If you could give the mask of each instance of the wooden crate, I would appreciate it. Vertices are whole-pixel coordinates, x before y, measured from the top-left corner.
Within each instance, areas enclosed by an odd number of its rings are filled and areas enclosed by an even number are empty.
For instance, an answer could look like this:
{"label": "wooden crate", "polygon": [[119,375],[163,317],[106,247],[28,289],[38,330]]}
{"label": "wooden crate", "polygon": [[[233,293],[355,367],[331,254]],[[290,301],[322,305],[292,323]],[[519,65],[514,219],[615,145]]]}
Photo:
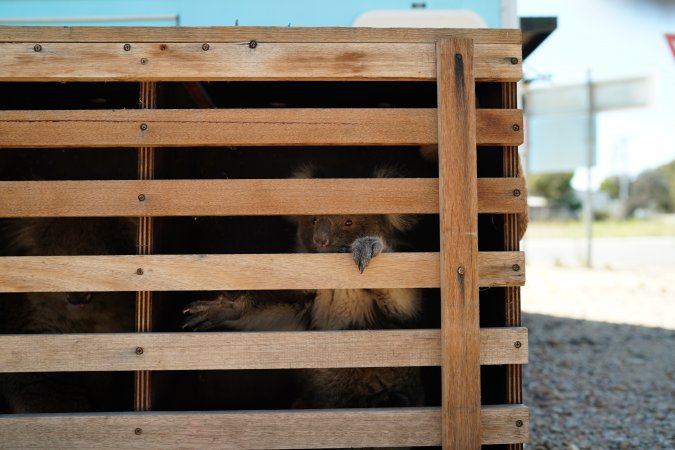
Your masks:
{"label": "wooden crate", "polygon": [[[0,112],[0,148],[9,149],[110,148],[138,148],[138,179],[0,181],[0,218],[139,216],[137,255],[91,256],[6,256],[0,258],[0,292],[137,291],[137,333],[77,335],[0,335],[0,372],[135,371],[134,412],[0,416],[0,447],[101,448],[217,447],[222,448],[306,448],[423,446],[464,449],[503,443],[515,448],[527,440],[528,409],[521,404],[521,364],[527,363],[527,331],[520,326],[519,288],[524,282],[524,255],[518,251],[518,214],[526,211],[525,187],[518,171],[517,145],[522,142],[522,112],[516,109],[516,83],[521,77],[520,31],[514,30],[307,28],[74,28],[0,27],[0,81],[4,86],[43,82],[137,82],[140,108],[83,110],[15,107]],[[312,332],[220,333],[159,333],[152,327],[153,293],[164,291],[345,288],[399,287],[440,288],[440,329]],[[438,366],[442,368],[440,406],[382,409],[152,412],[152,371],[369,367]],[[441,250],[381,254],[362,276],[355,270],[346,254],[154,254],[153,237],[157,218],[201,216],[268,216],[359,213],[439,214]],[[439,145],[437,178],[365,179],[155,179],[158,147],[274,147],[279,154],[293,147],[409,147]],[[437,91],[436,107],[161,109],[155,97],[159,83],[225,82],[258,83],[312,83],[319,82],[424,84]],[[481,392],[498,389],[497,404],[481,404]],[[198,105],[203,97],[193,83],[187,87]],[[479,251],[479,237],[487,239],[489,251]]]}

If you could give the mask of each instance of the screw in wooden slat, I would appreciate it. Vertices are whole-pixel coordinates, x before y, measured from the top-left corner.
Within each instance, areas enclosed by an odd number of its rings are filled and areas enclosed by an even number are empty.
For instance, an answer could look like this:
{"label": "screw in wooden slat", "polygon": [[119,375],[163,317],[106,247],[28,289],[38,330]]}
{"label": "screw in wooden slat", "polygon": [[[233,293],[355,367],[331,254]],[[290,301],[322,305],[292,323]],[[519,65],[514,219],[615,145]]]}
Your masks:
{"label": "screw in wooden slat", "polygon": [[521,191],[518,189],[514,189],[512,192],[513,196],[515,197],[519,197],[521,195]]}
{"label": "screw in wooden slat", "polygon": [[522,427],[524,424],[522,420],[517,420],[516,423],[515,423],[517,427]]}
{"label": "screw in wooden slat", "polygon": [[141,428],[137,428],[134,430],[134,434],[136,435],[140,435],[142,434],[142,430]]}
{"label": "screw in wooden slat", "polygon": [[139,194],[138,196],[138,200],[142,202],[146,199],[145,195],[143,194]]}
{"label": "screw in wooden slat", "polygon": [[203,45],[202,43],[202,50],[204,51],[208,51],[210,49],[210,45],[208,43],[204,43]]}
{"label": "screw in wooden slat", "polygon": [[249,43],[249,47],[253,49],[257,47],[258,44],[257,41],[253,40],[252,39]]}
{"label": "screw in wooden slat", "polygon": [[512,266],[512,270],[516,272],[520,270],[520,268],[519,264],[513,264]]}
{"label": "screw in wooden slat", "polygon": [[142,268],[138,268],[136,271],[136,274],[139,275],[143,275],[144,272]]}
{"label": "screw in wooden slat", "polygon": [[522,347],[522,343],[519,341],[515,341],[514,343],[514,347],[517,348],[517,349]]}
{"label": "screw in wooden slat", "polygon": [[512,57],[511,60],[511,64],[514,65],[518,64],[519,63],[519,59],[515,57]]}
{"label": "screw in wooden slat", "polygon": [[464,275],[465,271],[464,267],[460,266],[457,270],[457,271],[459,275]]}
{"label": "screw in wooden slat", "polygon": [[130,51],[131,49],[131,45],[127,43],[123,45],[123,50],[126,51]]}
{"label": "screw in wooden slat", "polygon": [[143,65],[147,64],[148,60],[147,58],[141,58],[140,61],[141,64]]}
{"label": "screw in wooden slat", "polygon": [[143,124],[140,124],[140,130],[142,131],[146,131],[148,127],[149,126],[145,123],[141,123]]}
{"label": "screw in wooden slat", "polygon": [[42,50],[42,46],[39,44],[35,44],[35,46],[33,48],[35,52],[40,52]]}
{"label": "screw in wooden slat", "polygon": [[144,349],[142,347],[138,347],[135,349],[135,353],[138,355],[142,355],[144,353]]}
{"label": "screw in wooden slat", "polygon": [[513,131],[518,132],[520,130],[520,126],[518,124],[514,124],[512,127]]}

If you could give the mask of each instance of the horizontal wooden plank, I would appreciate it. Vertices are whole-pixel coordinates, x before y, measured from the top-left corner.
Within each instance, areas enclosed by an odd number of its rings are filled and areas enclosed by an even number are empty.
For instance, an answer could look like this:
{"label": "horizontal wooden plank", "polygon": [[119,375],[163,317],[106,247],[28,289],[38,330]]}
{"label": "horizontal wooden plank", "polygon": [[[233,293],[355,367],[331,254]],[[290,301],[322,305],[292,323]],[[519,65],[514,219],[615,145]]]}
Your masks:
{"label": "horizontal wooden plank", "polygon": [[[373,80],[406,81],[411,80],[432,81],[436,79],[435,43],[354,43],[281,43],[261,41],[252,46],[246,41],[231,43],[211,43],[205,52],[202,42],[180,43],[147,43],[131,42],[129,51],[124,49],[124,43],[43,43],[36,52],[34,43],[0,43],[0,81],[196,81],[279,80],[335,80],[346,81]],[[475,48],[475,72],[477,81],[518,81],[521,77],[521,46],[517,44],[477,44]]]}
{"label": "horizontal wooden plank", "polygon": [[[441,410],[435,407],[410,408],[317,410],[205,412],[155,412],[68,414],[0,415],[0,448],[13,448],[89,449],[116,448],[134,449],[163,448],[274,449],[311,448],[438,446],[441,442]],[[484,445],[502,443],[522,443],[528,440],[528,408],[522,405],[482,406],[481,413],[481,440]]]}
{"label": "horizontal wooden plank", "polygon": [[[408,109],[372,108],[340,109],[278,109],[116,110],[0,111],[0,148],[123,147],[254,146],[328,145],[333,146],[362,145],[425,145],[437,143],[437,113],[435,109]],[[477,113],[477,145],[517,145],[522,143],[522,110],[479,109]]]}
{"label": "horizontal wooden plank", "polygon": [[[370,330],[366,331],[253,332],[89,334],[29,335],[0,335],[0,372],[125,371],[150,370],[208,370],[379,367],[439,366],[441,346],[439,330]],[[480,365],[526,364],[528,356],[527,328],[486,328],[481,331]],[[135,350],[140,347],[144,351],[139,355]]]}
{"label": "horizontal wooden plank", "polygon": [[0,42],[22,42],[33,43],[56,42],[158,42],[166,43],[179,42],[196,42],[200,43],[221,42],[239,43],[254,40],[261,42],[327,42],[331,43],[348,42],[408,42],[431,43],[441,38],[472,39],[475,43],[518,44],[522,42],[521,31],[516,29],[406,28],[323,27],[136,27],[41,27],[5,26],[0,28]]}
{"label": "horizontal wooden plank", "polygon": [[[0,217],[9,218],[32,217],[171,216],[231,216],[292,215],[371,214],[438,214],[438,179],[391,178],[387,179],[310,179],[190,180],[107,180],[85,181],[0,181]],[[486,178],[478,180],[478,213],[517,213],[527,210],[523,178]]]}
{"label": "horizontal wooden plank", "polygon": [[[302,254],[152,255],[80,256],[24,256],[0,258],[0,292],[68,292],[226,290],[327,289],[390,288],[427,288],[440,287],[439,253],[411,253],[384,253],[371,261],[364,273],[360,273],[350,254]],[[519,286],[525,283],[524,253],[520,252],[480,252],[478,262],[479,286]]]}

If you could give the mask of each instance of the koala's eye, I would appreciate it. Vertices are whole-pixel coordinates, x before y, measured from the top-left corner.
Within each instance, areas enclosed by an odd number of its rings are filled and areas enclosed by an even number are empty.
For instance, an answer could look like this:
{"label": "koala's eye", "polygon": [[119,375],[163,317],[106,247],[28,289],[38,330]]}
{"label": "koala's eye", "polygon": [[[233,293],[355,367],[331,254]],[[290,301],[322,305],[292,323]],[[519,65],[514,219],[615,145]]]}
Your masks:
{"label": "koala's eye", "polygon": [[317,222],[317,217],[313,217],[312,220],[312,224],[316,224]]}
{"label": "koala's eye", "polygon": [[344,223],[345,226],[351,226],[353,223],[351,219],[347,219]]}

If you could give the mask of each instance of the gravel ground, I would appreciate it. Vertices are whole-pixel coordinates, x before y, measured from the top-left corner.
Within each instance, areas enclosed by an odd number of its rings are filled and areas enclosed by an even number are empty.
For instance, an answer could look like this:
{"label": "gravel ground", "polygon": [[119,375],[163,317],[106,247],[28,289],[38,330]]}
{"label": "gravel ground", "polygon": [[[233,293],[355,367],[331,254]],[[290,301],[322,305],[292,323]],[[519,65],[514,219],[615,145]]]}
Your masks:
{"label": "gravel ground", "polygon": [[524,401],[531,409],[529,449],[674,449],[675,443],[675,331],[664,329],[560,318],[535,314],[524,314],[523,322],[530,332],[530,359],[524,371]]}
{"label": "gravel ground", "polygon": [[529,328],[530,361],[523,373],[524,401],[530,408],[530,450],[559,449],[675,449],[675,252],[670,252],[673,242],[672,237],[653,246],[641,245],[626,253],[634,260],[628,263],[617,256],[631,241],[616,241],[617,249],[607,241],[607,257],[613,265],[590,270],[569,264],[559,264],[571,246],[560,246],[563,250],[556,255],[550,242],[532,240],[527,244],[535,257],[528,259],[526,287],[522,289],[523,325]]}

